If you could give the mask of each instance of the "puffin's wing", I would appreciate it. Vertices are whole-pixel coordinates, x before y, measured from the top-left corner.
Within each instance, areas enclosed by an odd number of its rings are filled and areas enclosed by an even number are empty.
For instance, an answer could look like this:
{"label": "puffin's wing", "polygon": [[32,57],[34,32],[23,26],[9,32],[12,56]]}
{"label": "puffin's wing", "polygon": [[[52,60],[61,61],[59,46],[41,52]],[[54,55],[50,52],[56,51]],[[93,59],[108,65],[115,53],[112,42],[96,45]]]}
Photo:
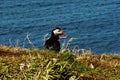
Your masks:
{"label": "puffin's wing", "polygon": [[60,45],[59,41],[55,41],[57,42],[54,42],[54,50],[56,51],[60,51]]}
{"label": "puffin's wing", "polygon": [[46,49],[53,50],[54,50],[55,46],[54,47],[54,42],[49,39],[45,42],[44,48]]}
{"label": "puffin's wing", "polygon": [[50,44],[49,46],[50,42],[48,41],[49,40],[45,41],[44,47],[45,49],[49,49]]}

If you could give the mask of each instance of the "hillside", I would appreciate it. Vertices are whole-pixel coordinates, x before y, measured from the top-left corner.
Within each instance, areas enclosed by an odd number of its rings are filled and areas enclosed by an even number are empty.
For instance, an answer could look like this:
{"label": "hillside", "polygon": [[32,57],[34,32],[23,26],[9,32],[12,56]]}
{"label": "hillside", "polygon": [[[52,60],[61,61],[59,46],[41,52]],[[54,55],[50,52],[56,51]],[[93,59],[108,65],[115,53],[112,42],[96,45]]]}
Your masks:
{"label": "hillside", "polygon": [[80,54],[78,54],[70,52],[63,52],[59,53],[52,51],[35,49],[31,49],[19,48],[8,46],[0,45],[0,80],[119,80],[120,78],[120,55],[118,54],[93,54],[88,51],[89,52],[84,52]]}

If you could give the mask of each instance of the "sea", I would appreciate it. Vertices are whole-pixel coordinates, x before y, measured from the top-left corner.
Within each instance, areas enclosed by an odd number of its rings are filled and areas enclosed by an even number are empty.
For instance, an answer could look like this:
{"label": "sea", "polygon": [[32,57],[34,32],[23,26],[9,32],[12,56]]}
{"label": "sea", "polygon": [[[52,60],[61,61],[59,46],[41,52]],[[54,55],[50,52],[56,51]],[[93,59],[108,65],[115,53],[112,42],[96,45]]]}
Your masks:
{"label": "sea", "polygon": [[60,37],[60,41],[61,45],[69,42],[69,46],[72,50],[75,46],[79,46],[80,50],[81,49],[91,50],[93,53],[98,54],[108,53],[109,54],[120,53],[120,0],[0,0],[0,44],[3,45],[14,46],[18,47],[33,48],[43,49],[43,45],[45,40],[51,36],[51,30],[55,27],[60,27],[64,32],[66,36],[65,38]]}

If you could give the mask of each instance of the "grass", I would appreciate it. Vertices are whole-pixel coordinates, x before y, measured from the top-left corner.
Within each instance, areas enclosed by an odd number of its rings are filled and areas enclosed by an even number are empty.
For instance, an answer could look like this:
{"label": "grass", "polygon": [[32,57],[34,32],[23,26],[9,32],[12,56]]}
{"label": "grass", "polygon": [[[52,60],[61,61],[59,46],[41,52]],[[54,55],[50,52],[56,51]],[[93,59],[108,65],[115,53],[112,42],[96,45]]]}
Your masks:
{"label": "grass", "polygon": [[80,54],[77,54],[73,52],[63,52],[59,53],[52,51],[47,50],[31,49],[19,48],[8,46],[0,45],[0,80],[119,80],[120,78],[120,55],[118,54],[93,54],[89,51],[84,51]]}

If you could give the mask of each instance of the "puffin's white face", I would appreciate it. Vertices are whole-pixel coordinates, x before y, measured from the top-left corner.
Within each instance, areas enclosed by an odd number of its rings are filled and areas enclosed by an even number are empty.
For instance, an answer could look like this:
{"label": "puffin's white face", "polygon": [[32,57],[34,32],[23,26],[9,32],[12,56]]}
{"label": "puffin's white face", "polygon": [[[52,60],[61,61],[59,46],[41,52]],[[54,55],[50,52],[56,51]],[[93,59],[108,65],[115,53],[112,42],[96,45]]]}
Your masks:
{"label": "puffin's white face", "polygon": [[56,29],[52,32],[56,35],[58,35],[62,34],[63,30],[62,32],[60,29]]}
{"label": "puffin's white face", "polygon": [[64,32],[63,31],[59,29],[56,29],[52,32],[56,35],[60,35],[64,36]]}

